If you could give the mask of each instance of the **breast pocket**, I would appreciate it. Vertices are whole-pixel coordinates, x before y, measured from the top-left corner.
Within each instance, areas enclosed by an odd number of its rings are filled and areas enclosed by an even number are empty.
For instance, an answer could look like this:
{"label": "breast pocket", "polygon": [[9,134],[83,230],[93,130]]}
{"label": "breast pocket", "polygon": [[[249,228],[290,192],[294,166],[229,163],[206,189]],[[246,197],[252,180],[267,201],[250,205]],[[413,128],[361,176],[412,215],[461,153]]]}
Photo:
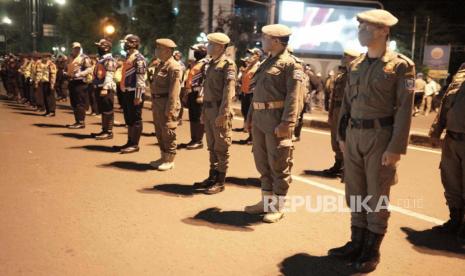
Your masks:
{"label": "breast pocket", "polygon": [[168,72],[166,71],[159,71],[155,77],[155,85],[156,87],[160,87],[164,88],[168,86]]}
{"label": "breast pocket", "polygon": [[373,80],[372,84],[376,89],[376,90],[387,93],[391,92],[394,87],[396,83],[396,74],[394,73],[386,73],[385,72],[378,74]]}
{"label": "breast pocket", "polygon": [[355,73],[351,73],[348,77],[347,83],[349,87],[347,96],[350,102],[351,102],[357,98],[358,94],[358,87],[360,83],[360,78],[359,74]]}
{"label": "breast pocket", "polygon": [[265,80],[266,84],[264,85],[270,85],[274,87],[281,87],[283,82],[282,80],[284,73],[283,74],[283,69],[273,66],[266,70],[266,78]]}

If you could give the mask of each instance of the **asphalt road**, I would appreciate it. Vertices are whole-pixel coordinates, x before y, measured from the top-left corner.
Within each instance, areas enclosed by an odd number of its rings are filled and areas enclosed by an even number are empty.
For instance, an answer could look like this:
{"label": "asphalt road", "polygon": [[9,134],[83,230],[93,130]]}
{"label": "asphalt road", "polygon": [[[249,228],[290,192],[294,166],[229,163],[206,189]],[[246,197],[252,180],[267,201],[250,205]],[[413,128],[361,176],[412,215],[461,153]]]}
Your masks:
{"label": "asphalt road", "polygon": [[[60,104],[56,118],[45,118],[17,104],[2,100],[0,104],[0,142],[1,146],[0,185],[0,275],[271,275],[350,275],[354,273],[344,263],[326,256],[327,249],[344,244],[349,236],[349,214],[342,212],[309,212],[302,207],[290,213],[277,224],[263,224],[258,216],[250,216],[242,212],[243,206],[257,202],[260,192],[250,146],[234,144],[231,150],[231,161],[226,190],[220,194],[209,196],[195,192],[190,187],[193,182],[204,179],[208,171],[208,155],[206,150],[179,151],[174,170],[163,172],[153,171],[147,163],[160,157],[153,136],[142,136],[140,152],[124,156],[114,152],[110,146],[126,142],[126,128],[115,128],[115,138],[110,141],[94,141],[88,134],[99,130],[99,118],[87,117],[87,128],[82,130],[70,130],[62,126],[73,122],[72,113],[67,105]],[[440,154],[438,150],[410,146],[407,155],[402,158],[399,169],[399,183],[393,187],[391,202],[394,205],[388,233],[382,246],[382,261],[373,275],[462,275],[465,270],[465,249],[458,246],[452,238],[435,235],[427,229],[446,220],[448,215],[438,169]],[[305,129],[301,141],[296,144],[294,178],[290,191],[290,196],[343,196],[344,186],[337,180],[304,175],[304,170],[321,170],[333,164],[328,132]],[[178,141],[187,143],[189,135],[188,121],[177,129]],[[144,133],[153,132],[150,110],[144,109]],[[245,139],[246,133],[234,133],[234,140]],[[241,127],[241,120],[235,119],[233,127]],[[118,112],[115,119],[122,121],[122,114]]]}

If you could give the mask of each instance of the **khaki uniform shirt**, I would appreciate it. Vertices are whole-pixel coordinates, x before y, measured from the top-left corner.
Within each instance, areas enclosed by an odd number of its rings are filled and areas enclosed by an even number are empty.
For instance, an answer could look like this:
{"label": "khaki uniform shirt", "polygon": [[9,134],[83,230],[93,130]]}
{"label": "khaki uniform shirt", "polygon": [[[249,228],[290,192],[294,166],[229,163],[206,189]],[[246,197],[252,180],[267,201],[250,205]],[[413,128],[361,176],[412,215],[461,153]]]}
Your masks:
{"label": "khaki uniform shirt", "polygon": [[[289,122],[293,126],[296,122],[299,110],[299,104],[302,92],[302,83],[304,76],[301,63],[285,49],[283,52],[273,57],[269,57],[261,63],[255,74],[253,79],[254,89],[254,93],[253,102],[257,102],[261,103],[268,102],[284,101],[284,106],[283,113],[281,117],[281,122]],[[253,103],[248,116],[248,120],[251,121],[253,114]]]}
{"label": "khaki uniform shirt", "polygon": [[[156,67],[151,85],[151,91],[152,95],[167,95],[168,100],[166,105],[165,114],[170,114],[170,116],[174,116],[180,106],[180,96],[182,77],[182,68],[180,64],[172,57],[165,62],[160,63],[160,65]],[[151,97],[156,101],[156,97]]]}
{"label": "khaki uniform shirt", "polygon": [[235,63],[224,55],[216,59],[209,62],[203,89],[204,98],[204,102],[221,102],[218,116],[232,116],[232,100],[235,94],[236,79],[237,69]]}
{"label": "khaki uniform shirt", "polygon": [[[345,90],[344,96],[339,118],[339,124],[343,115],[350,114],[350,118],[359,119],[377,119],[392,116],[394,117],[393,132],[392,137],[387,148],[388,152],[400,154],[405,154],[407,149],[413,106],[413,94],[415,86],[415,65],[410,59],[398,53],[389,50],[380,58],[375,60],[371,63],[366,54],[361,55],[351,63],[348,74],[348,84]],[[337,137],[339,141],[342,141],[341,137]]]}
{"label": "khaki uniform shirt", "polygon": [[338,116],[338,114],[335,114],[335,109],[337,109],[341,107],[345,89],[347,82],[348,76],[347,72],[340,72],[336,77],[334,81],[334,87],[330,96],[329,114],[328,115],[331,119],[333,115]]}
{"label": "khaki uniform shirt", "polygon": [[457,72],[447,90],[441,104],[440,110],[436,118],[431,127],[429,136],[439,138],[444,130],[445,129],[460,133],[465,133],[465,89],[464,85],[465,79],[465,68]]}

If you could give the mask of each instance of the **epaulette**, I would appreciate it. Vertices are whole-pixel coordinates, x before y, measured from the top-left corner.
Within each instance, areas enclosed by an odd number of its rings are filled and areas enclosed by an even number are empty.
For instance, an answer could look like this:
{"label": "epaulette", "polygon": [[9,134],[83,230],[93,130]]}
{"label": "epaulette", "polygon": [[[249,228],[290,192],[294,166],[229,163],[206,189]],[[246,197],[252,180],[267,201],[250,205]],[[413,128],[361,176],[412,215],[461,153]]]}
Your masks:
{"label": "epaulette", "polygon": [[402,54],[398,53],[397,52],[397,56],[401,59],[407,62],[408,65],[412,67],[415,66],[414,62],[409,58]]}
{"label": "epaulette", "polygon": [[299,58],[294,55],[291,55],[292,58],[298,63],[302,64],[305,62],[303,60]]}

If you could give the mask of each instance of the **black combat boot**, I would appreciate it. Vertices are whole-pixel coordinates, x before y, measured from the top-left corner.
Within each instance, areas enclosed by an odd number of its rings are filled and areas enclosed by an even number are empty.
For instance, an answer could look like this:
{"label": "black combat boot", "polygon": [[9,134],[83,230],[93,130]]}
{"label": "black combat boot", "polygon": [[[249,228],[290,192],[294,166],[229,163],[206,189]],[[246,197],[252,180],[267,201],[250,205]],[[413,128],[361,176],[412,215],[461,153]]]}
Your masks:
{"label": "black combat boot", "polygon": [[226,174],[221,172],[218,172],[217,177],[216,175],[215,183],[211,186],[207,188],[204,192],[206,194],[211,195],[219,193],[223,191],[224,191],[225,188],[224,183],[225,185],[225,180]]}
{"label": "black combat boot", "polygon": [[131,140],[132,144],[129,146],[123,149],[121,149],[121,153],[124,154],[132,153],[140,151],[139,150],[139,146],[138,146],[140,138],[142,131],[142,123],[141,121],[137,121],[132,127],[129,128],[133,131],[131,131]]}
{"label": "black combat boot", "polygon": [[106,114],[102,113],[102,127],[103,129],[101,133],[94,136],[98,140],[105,140],[112,139],[113,137],[112,129],[113,127],[113,114]]}
{"label": "black combat boot", "polygon": [[203,137],[204,129],[202,124],[199,122],[192,122],[191,125],[191,134],[192,132],[191,138],[191,142],[187,144],[186,148],[189,150],[202,149],[203,147],[203,141],[202,143]]}
{"label": "black combat boot", "polygon": [[442,225],[436,226],[432,228],[435,231],[442,233],[452,234],[456,234],[461,226],[464,218],[464,210],[462,209],[453,208],[449,207],[450,214],[450,218],[447,222]]}
{"label": "black combat boot", "polygon": [[85,127],[85,126],[84,122],[78,122],[76,123],[67,127],[70,129],[84,129]]}
{"label": "black combat boot", "polygon": [[209,175],[206,179],[201,182],[196,182],[193,184],[193,188],[198,189],[205,189],[210,187],[215,184],[216,176],[217,178],[218,171],[211,169],[210,168]]}
{"label": "black combat boot", "polygon": [[327,255],[340,258],[352,261],[356,260],[361,254],[366,233],[367,229],[353,226],[351,228],[351,241],[347,242],[344,246],[336,248],[330,249]]}
{"label": "black combat boot", "polygon": [[335,161],[334,165],[330,168],[322,171],[322,172],[325,176],[332,177],[336,177],[341,175],[343,168],[343,160],[341,159],[335,159]]}
{"label": "black combat boot", "polygon": [[457,239],[459,243],[463,246],[465,246],[465,219],[464,217],[464,221],[457,234]]}
{"label": "black combat boot", "polygon": [[369,231],[367,231],[363,248],[362,252],[359,257],[353,265],[356,270],[362,273],[367,273],[371,272],[375,270],[380,260],[380,248],[382,241],[384,237],[384,234],[379,234]]}

